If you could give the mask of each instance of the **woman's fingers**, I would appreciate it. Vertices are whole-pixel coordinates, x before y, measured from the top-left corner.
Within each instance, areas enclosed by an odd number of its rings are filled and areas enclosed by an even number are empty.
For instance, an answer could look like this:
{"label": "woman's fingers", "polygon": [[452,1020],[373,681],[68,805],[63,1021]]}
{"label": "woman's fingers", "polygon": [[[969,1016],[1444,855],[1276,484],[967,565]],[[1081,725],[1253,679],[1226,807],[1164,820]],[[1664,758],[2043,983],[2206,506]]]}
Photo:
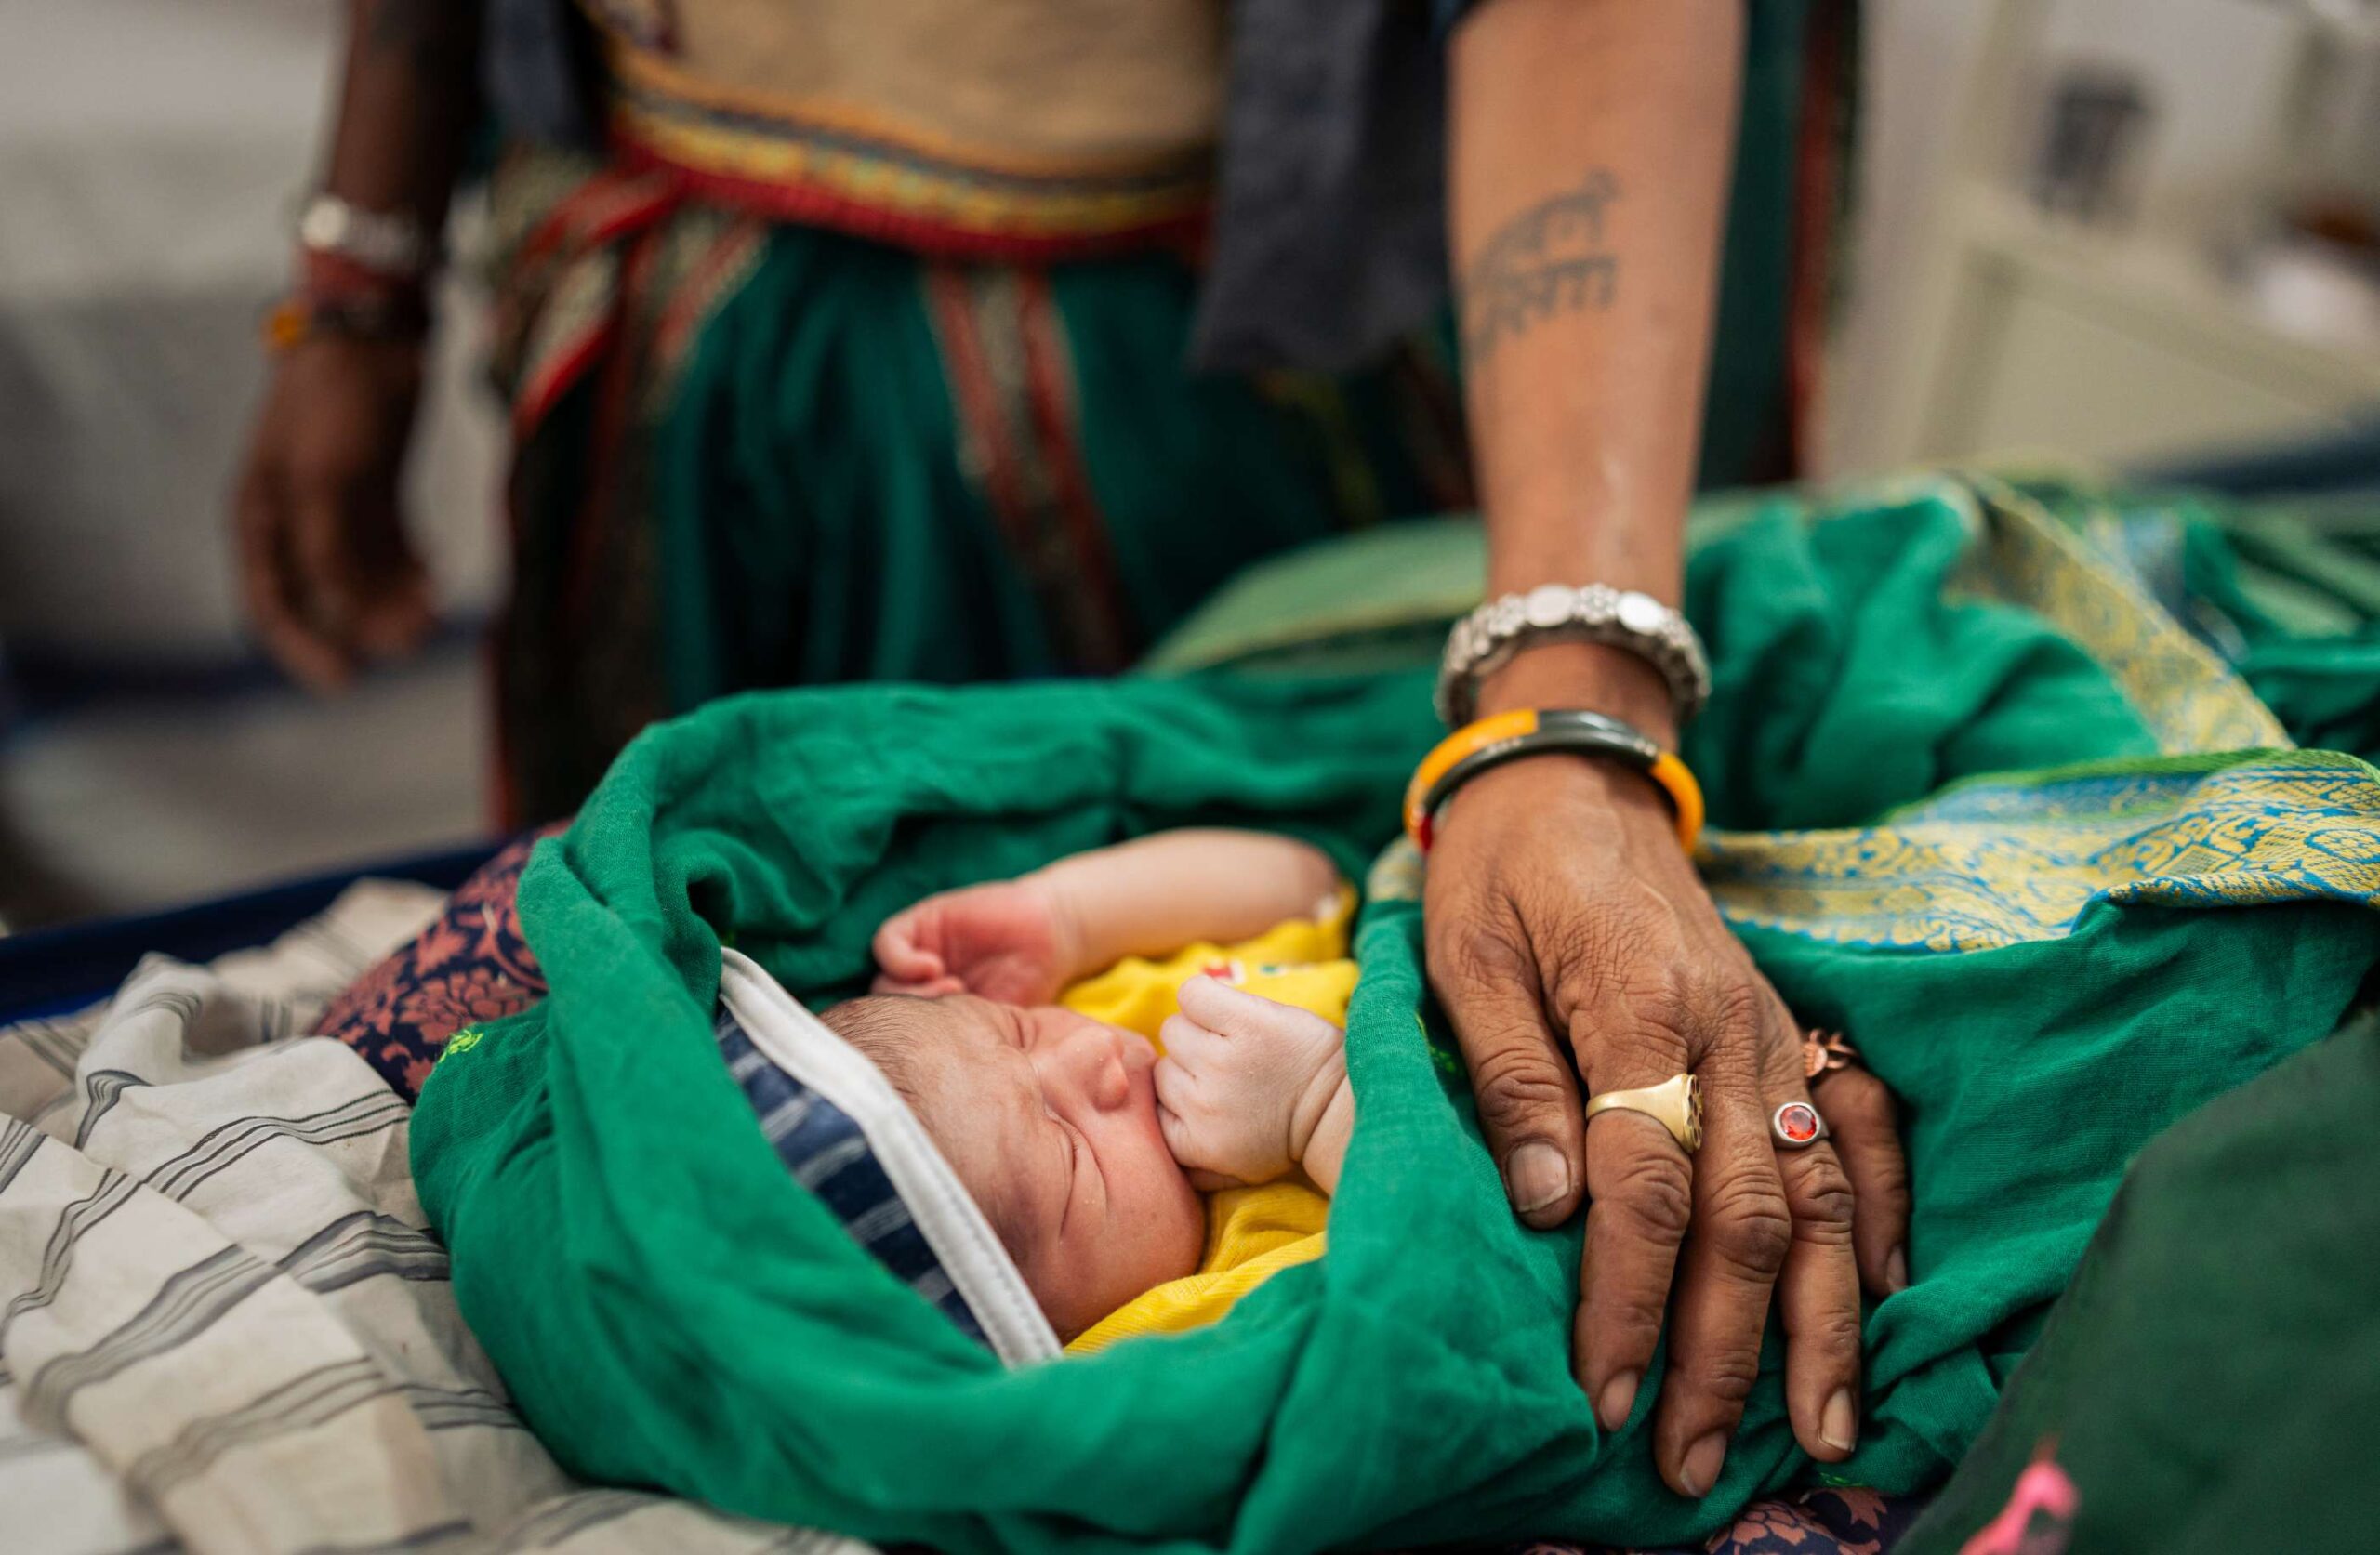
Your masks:
{"label": "woman's fingers", "polygon": [[[1855,1199],[1852,1184],[1831,1144],[1822,1140],[1799,1149],[1776,1148],[1777,1159],[1792,1220],[1792,1237],[1778,1283],[1778,1304],[1785,1333],[1787,1405],[1797,1440],[1805,1452],[1822,1461],[1841,1461],[1856,1447],[1860,1419],[1861,1313],[1858,1273],[1853,1253]],[[1798,1028],[1780,1005],[1775,1010],[1765,1048],[1766,1099],[1772,1107],[1810,1101],[1803,1082]]]}
{"label": "woman's fingers", "polygon": [[1833,1135],[1836,1151],[1855,1195],[1853,1242],[1861,1280],[1869,1291],[1880,1298],[1906,1287],[1909,1282],[1906,1245],[1910,1207],[1908,1175],[1898,1132],[1896,1105],[1887,1087],[1867,1070],[1854,1066],[1821,1074],[1812,1087],[1813,1099]]}
{"label": "woman's fingers", "polygon": [[1857,1445],[1860,1416],[1861,1315],[1858,1277],[1851,1245],[1853,1193],[1842,1166],[1828,1145],[1821,1143],[1786,1154],[1779,1166],[1791,1215],[1792,1241],[1778,1280],[1778,1301],[1785,1333],[1787,1405],[1796,1437],[1805,1451],[1821,1461],[1840,1461]]}
{"label": "woman's fingers", "polygon": [[1574,1215],[1588,1188],[1580,1101],[1571,1057],[1548,1028],[1540,1000],[1535,958],[1512,948],[1512,932],[1472,921],[1442,929],[1432,925],[1431,979],[1465,1059],[1478,1107],[1478,1120],[1514,1210],[1528,1225],[1545,1230]]}
{"label": "woman's fingers", "polygon": [[[1600,1420],[1615,1429],[1628,1417],[1666,1322],[1671,1354],[1652,1430],[1656,1464],[1673,1489],[1699,1497],[1715,1487],[1758,1370],[1767,1311],[1789,1264],[1789,1369],[1796,1428],[1815,1451],[1844,1432],[1835,1396],[1848,1387],[1856,1416],[1858,1285],[1848,1247],[1840,1167],[1831,1174],[1826,1154],[1781,1165],[1770,1141],[1771,1063],[1785,1065],[1782,1095],[1794,1095],[1798,1046],[1782,1027],[1779,1001],[1727,931],[1675,840],[1666,805],[1642,779],[1594,763],[1519,761],[1474,781],[1441,816],[1424,893],[1430,977],[1468,1059],[1483,1131],[1528,1223],[1553,1225],[1590,1193],[1574,1364]],[[1691,1160],[1654,1118],[1613,1108],[1581,1129],[1581,1093],[1566,1061],[1575,1052],[1586,1096],[1657,1086],[1685,1072],[1699,1078],[1705,1099],[1704,1140]]]}
{"label": "woman's fingers", "polygon": [[234,497],[234,520],[242,591],[251,623],[270,655],[294,679],[311,691],[327,691],[344,685],[352,669],[344,655],[312,626],[302,604],[289,532],[290,508],[286,485],[278,468],[260,461],[249,467]]}
{"label": "woman's fingers", "polygon": [[292,550],[303,600],[314,628],[351,659],[356,656],[356,633],[362,591],[347,546],[348,508],[352,497],[324,477],[298,480],[293,492]]}
{"label": "woman's fingers", "polygon": [[[1580,1298],[1574,1325],[1573,1369],[1604,1429],[1617,1431],[1629,1418],[1661,1330],[1680,1249],[1694,1212],[1694,1165],[1662,1123],[1640,1113],[1616,1108],[1597,1114],[1585,1127],[1586,1182],[1591,1197],[1582,1255]],[[1597,1061],[1590,1074],[1593,1094],[1658,1085],[1686,1069],[1682,1048],[1639,1043],[1629,1056]]]}
{"label": "woman's fingers", "polygon": [[410,342],[369,342],[325,337],[281,358],[258,415],[244,476],[233,501],[243,590],[252,621],[266,648],[292,677],[318,691],[345,685],[363,658],[408,651],[433,624],[426,578],[403,530],[398,483],[421,376],[419,347]]}
{"label": "woman's fingers", "polygon": [[1773,1290],[1792,1241],[1792,1220],[1767,1134],[1759,1072],[1759,1007],[1751,997],[1730,997],[1703,1013],[1699,1040],[1688,1039],[1705,1054],[1697,1067],[1705,1100],[1703,1143],[1695,1158],[1690,1234],[1681,1261],[1671,1324],[1671,1358],[1652,1433],[1656,1464],[1667,1483],[1680,1494],[1699,1498],[1714,1486],[1758,1371],[1761,1341]]}
{"label": "woman's fingers", "polygon": [[353,570],[357,603],[354,639],[360,651],[381,659],[403,657],[417,649],[435,625],[427,573],[405,537],[393,486],[379,488],[372,494],[366,521],[351,533],[350,566]]}

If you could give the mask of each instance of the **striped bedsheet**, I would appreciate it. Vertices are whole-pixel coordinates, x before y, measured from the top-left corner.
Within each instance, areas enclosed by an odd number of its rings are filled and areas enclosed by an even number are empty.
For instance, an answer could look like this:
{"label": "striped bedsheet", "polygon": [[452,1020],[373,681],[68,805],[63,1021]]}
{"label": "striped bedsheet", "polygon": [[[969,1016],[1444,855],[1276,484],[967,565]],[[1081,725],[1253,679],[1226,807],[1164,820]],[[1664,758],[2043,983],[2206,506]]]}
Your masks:
{"label": "striped bedsheet", "polygon": [[366,882],[275,944],[200,968],[152,958],[100,1009],[0,1029],[0,1544],[12,1555],[133,1551],[314,1552],[666,1551],[838,1555],[862,1548],[826,1535],[732,1519],[664,1496],[575,1485],[511,1411],[498,1377],[456,1312],[443,1250],[427,1234],[407,1168],[407,1107],[350,1048],[301,1035],[330,997],[435,916],[442,898],[418,887]]}

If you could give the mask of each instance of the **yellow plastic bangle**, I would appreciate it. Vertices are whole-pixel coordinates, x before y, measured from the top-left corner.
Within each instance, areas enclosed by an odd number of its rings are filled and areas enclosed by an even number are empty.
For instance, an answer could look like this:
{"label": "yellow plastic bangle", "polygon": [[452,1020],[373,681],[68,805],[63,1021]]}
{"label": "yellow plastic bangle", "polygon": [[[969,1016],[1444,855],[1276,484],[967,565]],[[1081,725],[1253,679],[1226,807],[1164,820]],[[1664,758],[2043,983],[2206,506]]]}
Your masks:
{"label": "yellow plastic bangle", "polygon": [[[1427,851],[1433,839],[1435,819],[1428,800],[1433,789],[1459,764],[1501,746],[1512,746],[1514,758],[1524,754],[1541,726],[1538,709],[1516,709],[1476,720],[1458,730],[1435,746],[1417,768],[1408,785],[1404,800],[1405,827],[1418,847]],[[1681,759],[1646,740],[1648,761],[1627,761],[1662,788],[1671,800],[1680,844],[1690,855],[1698,844],[1706,810],[1698,781]],[[1622,752],[1612,752],[1616,758],[1628,759]]]}

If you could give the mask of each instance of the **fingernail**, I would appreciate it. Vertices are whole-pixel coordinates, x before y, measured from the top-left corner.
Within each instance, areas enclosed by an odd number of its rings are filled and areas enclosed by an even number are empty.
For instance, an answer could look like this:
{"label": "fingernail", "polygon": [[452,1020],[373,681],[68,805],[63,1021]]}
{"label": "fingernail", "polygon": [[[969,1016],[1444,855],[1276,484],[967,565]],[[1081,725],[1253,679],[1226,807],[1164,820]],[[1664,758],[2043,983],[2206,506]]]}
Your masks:
{"label": "fingernail", "polygon": [[1727,1447],[1727,1437],[1725,1431],[1712,1431],[1698,1441],[1688,1449],[1681,1465],[1680,1477],[1689,1495],[1699,1497],[1707,1494],[1714,1483],[1725,1459]]}
{"label": "fingernail", "polygon": [[1897,1245],[1887,1257],[1886,1279],[1889,1289],[1897,1292],[1907,1288],[1909,1283],[1907,1260],[1904,1248]]}
{"label": "fingernail", "polygon": [[1858,1430],[1856,1405],[1848,1388],[1836,1390],[1828,1401],[1823,1410],[1819,1431],[1820,1438],[1829,1447],[1847,1453],[1856,1445]]}
{"label": "fingernail", "polygon": [[1641,1373],[1632,1370],[1618,1374],[1606,1381],[1597,1399],[1596,1413],[1599,1423],[1606,1431],[1616,1431],[1625,1425],[1633,1407],[1641,1378]]}
{"label": "fingernail", "polygon": [[1531,1140],[1519,1145],[1506,1160],[1505,1173],[1509,1197],[1516,1212],[1527,1215],[1556,1202],[1567,1194],[1571,1180],[1567,1160],[1556,1147],[1540,1140]]}

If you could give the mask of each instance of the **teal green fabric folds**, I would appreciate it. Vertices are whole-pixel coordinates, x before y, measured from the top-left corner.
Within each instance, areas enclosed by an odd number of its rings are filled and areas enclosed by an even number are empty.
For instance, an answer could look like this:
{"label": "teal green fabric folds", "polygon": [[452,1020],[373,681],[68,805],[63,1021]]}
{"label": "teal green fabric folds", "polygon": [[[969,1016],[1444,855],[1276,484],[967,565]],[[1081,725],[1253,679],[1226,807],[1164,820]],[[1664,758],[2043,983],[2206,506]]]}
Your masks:
{"label": "teal green fabric folds", "polygon": [[[1953,1555],[1988,1524],[2004,1532],[1996,1548],[2058,1548],[2128,1555],[2222,1555],[2251,1549],[2349,1550],[2370,1545],[2370,1511],[2358,1489],[2369,1480],[2380,1390],[2380,1328],[2373,1321],[2373,1291],[2380,1280],[2380,1137],[2371,1124],[2380,1105],[2380,1023],[2366,1017],[2177,1125],[2142,1154],[1992,1422],[1938,1500],[1899,1548],[1907,1555]],[[2030,1527],[2033,1547],[2014,1539]]]}
{"label": "teal green fabric folds", "polygon": [[[1355,873],[1393,837],[1401,781],[1435,736],[1422,671],[1337,677],[1224,675],[961,691],[863,688],[735,698],[646,733],[522,878],[522,922],[553,987],[546,1004],[455,1043],[421,1095],[412,1146],[423,1199],[453,1253],[457,1298],[538,1430],[576,1472],[679,1490],[738,1511],[962,1551],[1150,1548],[1264,1551],[1558,1534],[1658,1544],[1707,1535],[1753,1496],[1809,1475],[1783,1418],[1774,1349],[1719,1486],[1698,1504],[1659,1486],[1638,1420],[1606,1439],[1567,1371],[1579,1234],[1520,1229],[1476,1134],[1461,1062],[1423,990],[1414,858],[1391,848],[1370,873],[1348,1045],[1360,1116],[1322,1261],[1277,1276],[1217,1327],[1008,1374],[868,1259],[776,1164],[709,1034],[720,944],[731,942],[813,1002],[860,988],[876,923],[919,894],[1160,827],[1223,823],[1311,837]],[[2380,775],[2351,757],[2294,750],[2268,709],[2140,590],[2020,492],[1922,481],[1830,502],[1783,498],[1740,509],[1695,555],[1688,600],[1713,650],[1717,691],[1688,747],[1720,823],[1699,859],[1723,910],[1802,1014],[1844,1027],[1905,1100],[1915,1189],[1911,1287],[1873,1309],[1865,1436],[1843,1480],[1901,1490],[1940,1479],[1977,1434],[2137,1150],[2175,1118],[2330,1032],[2380,951]]]}

